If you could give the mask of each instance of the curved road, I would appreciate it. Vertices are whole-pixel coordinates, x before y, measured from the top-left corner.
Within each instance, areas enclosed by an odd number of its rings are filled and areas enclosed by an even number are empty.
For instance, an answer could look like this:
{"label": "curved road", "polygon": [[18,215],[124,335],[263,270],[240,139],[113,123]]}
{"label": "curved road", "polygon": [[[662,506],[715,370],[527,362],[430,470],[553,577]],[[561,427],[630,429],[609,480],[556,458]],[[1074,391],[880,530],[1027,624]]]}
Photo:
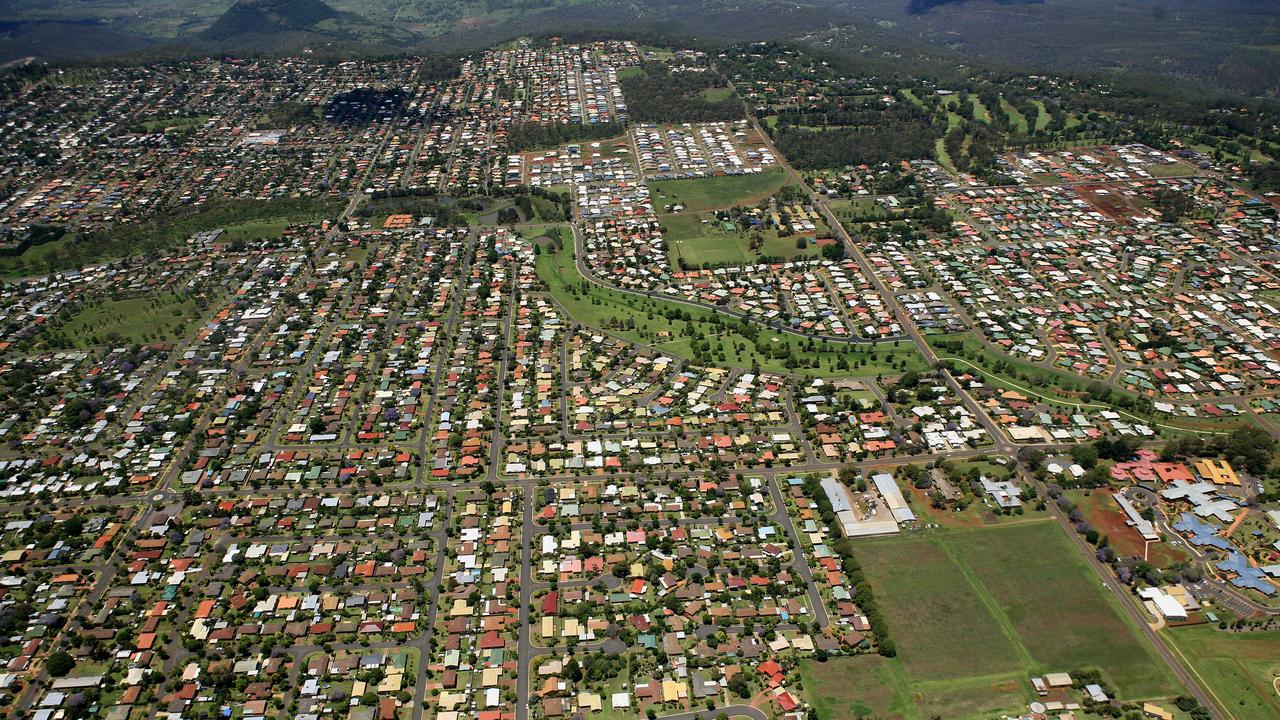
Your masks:
{"label": "curved road", "polygon": [[659,716],[659,720],[713,720],[722,713],[732,717],[748,717],[754,720],[768,720],[768,716],[761,710],[753,706],[740,704],[726,706],[712,710],[706,710],[669,715]]}

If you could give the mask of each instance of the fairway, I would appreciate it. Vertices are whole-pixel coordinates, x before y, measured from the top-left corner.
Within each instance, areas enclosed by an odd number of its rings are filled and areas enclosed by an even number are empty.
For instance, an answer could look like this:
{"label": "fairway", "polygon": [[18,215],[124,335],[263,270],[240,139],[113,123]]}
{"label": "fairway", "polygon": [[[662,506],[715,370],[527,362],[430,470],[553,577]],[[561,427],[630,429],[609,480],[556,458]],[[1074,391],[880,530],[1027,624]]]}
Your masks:
{"label": "fairway", "polygon": [[1280,631],[1228,633],[1209,624],[1190,627],[1168,628],[1161,633],[1205,685],[1228,720],[1242,720],[1267,717],[1280,717],[1280,697],[1272,683],[1280,669]]}
{"label": "fairway", "polygon": [[682,204],[688,213],[727,208],[742,205],[752,205],[772,195],[788,183],[787,175],[779,169],[755,174],[735,175],[701,178],[653,181],[648,183],[655,208],[661,210],[665,205]]}
{"label": "fairway", "polygon": [[1030,698],[1029,677],[1047,672],[1099,669],[1124,699],[1168,698],[1180,692],[1171,672],[1121,613],[1057,524],[1045,521],[998,527],[940,532],[925,536],[888,538],[859,542],[857,551],[879,597],[919,709],[926,718],[938,709],[965,707],[975,716],[1013,709]]}

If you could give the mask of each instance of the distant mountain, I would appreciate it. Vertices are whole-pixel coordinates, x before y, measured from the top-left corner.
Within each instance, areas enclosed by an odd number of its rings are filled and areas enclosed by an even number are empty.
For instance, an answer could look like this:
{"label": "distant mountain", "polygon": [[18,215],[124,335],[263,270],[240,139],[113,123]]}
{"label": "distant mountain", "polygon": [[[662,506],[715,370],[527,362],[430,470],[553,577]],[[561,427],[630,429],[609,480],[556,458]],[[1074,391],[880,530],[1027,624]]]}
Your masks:
{"label": "distant mountain", "polygon": [[216,21],[200,35],[205,38],[213,40],[228,40],[255,34],[274,34],[316,31],[321,22],[341,17],[341,13],[319,0],[238,0]]}
{"label": "distant mountain", "polygon": [[[911,14],[918,14],[925,13],[936,7],[951,4],[963,4],[969,0],[910,0],[907,7],[907,12]],[[997,3],[1005,5],[1028,4],[1042,4],[1047,0],[995,0]]]}
{"label": "distant mountain", "polygon": [[1252,95],[1280,96],[1280,1],[1265,0],[811,0],[830,4],[877,22],[898,35],[953,50],[961,56],[1047,71],[1124,72],[1191,80],[1212,88]]}
{"label": "distant mountain", "polygon": [[360,16],[336,10],[321,0],[239,0],[195,38],[198,42],[226,50],[282,52],[313,44],[360,44],[366,47],[396,48],[413,39],[412,35],[377,27]]}
{"label": "distant mountain", "polygon": [[557,35],[585,40],[603,33],[624,34],[649,42],[781,40],[801,42],[866,61],[875,57],[887,64],[911,60],[908,72],[925,59],[952,67],[965,62],[988,62],[1038,71],[1122,72],[1190,81],[1204,87],[1253,95],[1280,97],[1280,0],[127,0],[128,12],[112,12],[120,0],[0,0],[0,61],[29,56],[61,61],[127,52],[150,57],[165,53],[293,53],[304,47],[332,58],[405,52],[460,53],[526,35]]}
{"label": "distant mountain", "polygon": [[146,37],[116,30],[96,19],[72,21],[22,20],[0,21],[0,61],[29,56],[50,60],[80,60],[118,53],[135,51],[150,46],[154,41]]}

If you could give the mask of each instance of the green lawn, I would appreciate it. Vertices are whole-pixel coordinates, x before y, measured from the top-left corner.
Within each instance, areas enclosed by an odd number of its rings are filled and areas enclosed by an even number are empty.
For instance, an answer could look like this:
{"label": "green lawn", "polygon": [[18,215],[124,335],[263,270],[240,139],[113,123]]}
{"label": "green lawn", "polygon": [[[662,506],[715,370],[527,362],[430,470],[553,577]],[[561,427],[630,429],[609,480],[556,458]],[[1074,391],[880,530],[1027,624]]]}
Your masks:
{"label": "green lawn", "polygon": [[[579,275],[574,260],[574,250],[571,244],[557,253],[542,252],[537,259],[537,272],[553,296],[576,322],[589,327],[604,329],[625,340],[654,345],[663,352],[678,357],[693,358],[691,333],[699,333],[702,342],[709,343],[713,361],[718,365],[747,368],[757,362],[763,371],[788,372],[809,376],[871,376],[923,368],[923,359],[911,344],[903,342],[856,346],[816,343],[813,349],[806,349],[801,338],[781,333],[753,324],[744,327],[741,321],[707,309],[648,298],[588,283]],[[817,367],[788,367],[782,353],[786,348],[796,360],[807,365],[816,361]],[[680,311],[681,319],[668,319],[667,312]],[[849,367],[843,370],[837,364],[842,356]]]}
{"label": "green lawn", "polygon": [[55,344],[83,348],[101,344],[152,342],[174,340],[184,336],[192,323],[198,320],[214,303],[210,299],[170,292],[161,292],[155,294],[117,300],[106,300],[94,305],[82,307],[64,320],[59,328],[47,331],[49,337],[59,339]]}
{"label": "green lawn", "polygon": [[879,598],[921,717],[939,714],[946,718],[983,717],[1019,709],[1031,696],[1029,677],[1038,673],[1098,668],[1124,699],[1165,698],[1180,693],[1174,677],[1109,596],[1057,523],[1048,520],[985,528],[941,531],[932,534],[859,541],[857,553]]}
{"label": "green lawn", "polygon": [[688,179],[655,181],[648,183],[656,209],[671,204],[683,204],[687,212],[698,212],[717,209],[724,209],[739,205],[752,205],[774,194],[788,182],[787,175],[779,169],[755,174],[738,175]]}
{"label": "green lawn", "polygon": [[1280,671],[1280,631],[1233,633],[1218,630],[1212,624],[1188,627],[1169,628],[1161,632],[1215,699],[1226,720],[1249,720],[1253,718],[1280,717],[1280,696],[1275,687],[1275,680]]}

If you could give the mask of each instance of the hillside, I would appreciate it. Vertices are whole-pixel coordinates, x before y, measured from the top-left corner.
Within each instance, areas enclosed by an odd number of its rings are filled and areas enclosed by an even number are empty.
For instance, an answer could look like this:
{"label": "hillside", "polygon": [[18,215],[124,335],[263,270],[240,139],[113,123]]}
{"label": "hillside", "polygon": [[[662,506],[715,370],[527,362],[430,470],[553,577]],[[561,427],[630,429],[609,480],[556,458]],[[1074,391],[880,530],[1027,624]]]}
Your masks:
{"label": "hillside", "polygon": [[1017,66],[1039,67],[1049,71],[1123,71],[1188,79],[1216,88],[1254,95],[1280,95],[1280,31],[1277,3],[1266,0],[854,0],[850,2],[830,0],[834,6],[869,17],[906,38],[952,49],[960,54]]}
{"label": "hillside", "polygon": [[85,58],[162,44],[205,51],[290,52],[304,46],[353,54],[407,51],[467,51],[526,35],[554,34],[585,39],[611,32],[640,38],[724,42],[768,39],[799,40],[832,53],[897,63],[898,70],[910,72],[923,59],[956,58],[1050,71],[1123,72],[1186,79],[1210,88],[1252,95],[1280,96],[1280,13],[1272,0],[799,0],[441,0],[239,0],[230,5],[204,0],[132,0],[127,8],[70,0],[0,0],[0,61],[30,55],[51,59]]}

